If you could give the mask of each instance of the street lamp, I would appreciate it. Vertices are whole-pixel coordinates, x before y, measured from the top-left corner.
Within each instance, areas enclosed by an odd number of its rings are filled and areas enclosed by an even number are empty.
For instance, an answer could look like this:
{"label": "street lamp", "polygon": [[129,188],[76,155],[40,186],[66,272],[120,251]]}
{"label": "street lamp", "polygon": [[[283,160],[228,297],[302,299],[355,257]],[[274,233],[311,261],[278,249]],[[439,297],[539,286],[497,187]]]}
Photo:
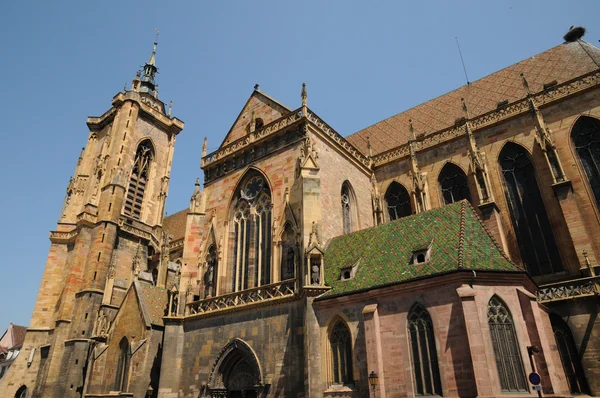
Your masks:
{"label": "street lamp", "polygon": [[371,372],[368,377],[368,379],[369,383],[372,388],[373,392],[373,398],[376,398],[376,390],[378,383],[379,379],[377,375],[374,371],[371,371]]}

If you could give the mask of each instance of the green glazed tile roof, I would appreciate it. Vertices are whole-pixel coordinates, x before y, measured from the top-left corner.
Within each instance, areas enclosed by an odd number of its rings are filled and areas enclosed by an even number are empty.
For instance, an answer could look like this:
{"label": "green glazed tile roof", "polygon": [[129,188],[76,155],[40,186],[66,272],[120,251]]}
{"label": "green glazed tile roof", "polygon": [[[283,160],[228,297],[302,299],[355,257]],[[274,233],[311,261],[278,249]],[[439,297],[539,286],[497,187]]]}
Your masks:
{"label": "green glazed tile roof", "polygon": [[[506,258],[484,227],[476,212],[466,200],[456,203],[332,239],[325,252],[324,259],[326,284],[333,288],[320,297],[330,297],[449,272],[460,268],[466,269],[515,272],[523,270]],[[413,253],[431,247],[429,261],[419,264],[409,264]],[[341,269],[351,267],[359,263],[354,278],[344,281],[340,279]]]}
{"label": "green glazed tile roof", "polygon": [[165,315],[165,310],[168,304],[168,293],[166,289],[145,283],[139,283],[139,297],[146,309],[152,325],[164,326],[162,317]]}

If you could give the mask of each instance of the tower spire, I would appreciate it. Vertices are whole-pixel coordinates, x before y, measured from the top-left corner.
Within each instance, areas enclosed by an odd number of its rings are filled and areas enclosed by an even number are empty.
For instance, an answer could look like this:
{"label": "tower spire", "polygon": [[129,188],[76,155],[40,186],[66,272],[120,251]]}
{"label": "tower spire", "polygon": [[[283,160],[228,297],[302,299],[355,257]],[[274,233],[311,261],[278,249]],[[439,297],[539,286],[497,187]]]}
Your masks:
{"label": "tower spire", "polygon": [[155,75],[159,69],[156,66],[156,50],[158,42],[158,37],[159,31],[155,29],[157,35],[150,58],[144,66],[143,71],[143,75],[141,78],[141,85],[140,92],[147,93],[157,97],[157,86],[155,83]]}

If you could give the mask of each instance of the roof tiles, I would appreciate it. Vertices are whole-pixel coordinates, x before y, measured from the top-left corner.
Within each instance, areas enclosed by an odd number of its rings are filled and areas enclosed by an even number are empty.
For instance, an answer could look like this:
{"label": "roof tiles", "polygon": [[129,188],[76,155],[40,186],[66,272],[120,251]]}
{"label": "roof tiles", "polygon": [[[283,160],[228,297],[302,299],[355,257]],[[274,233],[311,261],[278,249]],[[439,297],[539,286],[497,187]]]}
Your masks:
{"label": "roof tiles", "polygon": [[460,98],[465,99],[471,118],[495,110],[502,101],[514,102],[526,97],[520,76],[523,72],[533,93],[544,90],[544,85],[555,81],[560,84],[598,69],[600,62],[600,50],[586,42],[581,42],[564,43],[469,84],[370,126],[347,137],[348,141],[364,153],[368,153],[367,141],[369,137],[374,155],[407,143],[410,138],[409,123],[411,119],[416,133],[432,133],[453,126],[458,118],[464,117]]}

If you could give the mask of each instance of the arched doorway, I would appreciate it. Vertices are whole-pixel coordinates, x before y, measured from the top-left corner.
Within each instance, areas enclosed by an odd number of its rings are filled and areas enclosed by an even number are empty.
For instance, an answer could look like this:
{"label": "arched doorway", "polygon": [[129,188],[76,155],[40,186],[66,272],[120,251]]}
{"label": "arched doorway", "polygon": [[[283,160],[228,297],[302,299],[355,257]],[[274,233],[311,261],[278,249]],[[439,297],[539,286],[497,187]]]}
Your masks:
{"label": "arched doorway", "polygon": [[247,343],[240,339],[234,339],[223,348],[216,359],[209,379],[208,386],[210,397],[245,398],[257,398],[263,390],[262,377],[262,372],[256,355],[252,349]]}

